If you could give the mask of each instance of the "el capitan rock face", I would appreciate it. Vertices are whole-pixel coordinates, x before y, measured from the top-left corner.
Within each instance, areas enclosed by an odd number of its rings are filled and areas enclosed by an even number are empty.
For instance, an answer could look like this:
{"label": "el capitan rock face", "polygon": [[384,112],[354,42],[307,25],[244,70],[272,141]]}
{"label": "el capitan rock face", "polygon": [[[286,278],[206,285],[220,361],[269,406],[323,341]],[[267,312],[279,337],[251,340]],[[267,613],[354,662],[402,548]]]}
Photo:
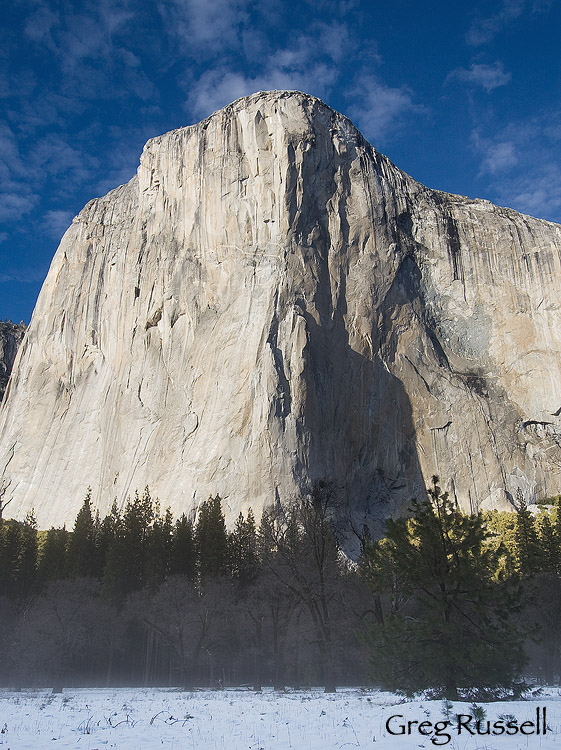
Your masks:
{"label": "el capitan rock face", "polygon": [[306,491],[314,480],[332,481],[348,510],[344,523],[358,530],[403,509],[436,472],[466,508],[503,507],[522,492],[527,501],[561,490],[561,314],[559,298],[561,227],[479,201],[429,190],[412,179],[371,147],[348,120],[314,98],[297,92],[265,92],[240,100],[198,124],[148,141],[136,176],[129,183],[88,204],[65,233],[46,280],[14,370],[11,391],[0,413],[0,479],[13,516],[21,517],[34,506],[41,527],[73,520],[89,484],[102,511],[145,484],[177,513],[193,508],[211,494],[220,493],[230,519],[251,506],[256,510]]}

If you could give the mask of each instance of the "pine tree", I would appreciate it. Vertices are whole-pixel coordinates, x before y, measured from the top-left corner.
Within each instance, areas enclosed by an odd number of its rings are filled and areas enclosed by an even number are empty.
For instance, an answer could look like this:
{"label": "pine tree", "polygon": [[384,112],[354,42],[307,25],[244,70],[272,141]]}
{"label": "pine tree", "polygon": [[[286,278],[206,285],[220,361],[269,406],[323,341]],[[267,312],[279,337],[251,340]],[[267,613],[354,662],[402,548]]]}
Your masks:
{"label": "pine tree", "polygon": [[502,555],[500,562],[500,572],[508,575],[513,575],[517,568],[516,525],[516,513],[512,512],[498,511],[494,510],[483,512],[482,517],[489,535],[489,541],[494,542],[496,548]]}
{"label": "pine tree", "polygon": [[19,563],[21,549],[22,533],[21,524],[13,519],[8,521],[3,521],[0,530],[0,595],[15,597],[18,593],[18,585]]}
{"label": "pine tree", "polygon": [[538,529],[541,563],[540,568],[540,572],[549,572],[558,574],[561,570],[561,554],[560,541],[557,535],[555,527],[552,522],[549,513],[543,512],[538,521]]}
{"label": "pine tree", "polygon": [[67,568],[69,576],[73,578],[86,577],[94,577],[98,572],[96,562],[95,533],[95,527],[91,504],[91,488],[88,487],[84,501],[76,517],[73,530],[68,540],[67,557]]}
{"label": "pine tree", "polygon": [[146,581],[148,542],[150,531],[154,518],[154,506],[148,486],[140,497],[137,491],[133,500],[128,499],[123,513],[114,517],[113,537],[107,551],[107,559],[104,571],[103,582],[105,594],[118,600],[122,600],[127,594],[142,588]]}
{"label": "pine tree", "polygon": [[521,575],[525,577],[529,577],[538,572],[541,566],[541,551],[535,519],[522,498],[519,498],[519,506],[517,510],[515,538],[515,543],[517,563],[517,567]]}
{"label": "pine tree", "polygon": [[559,495],[554,498],[553,503],[552,516],[552,520],[557,538],[559,539],[561,545],[561,495]]}
{"label": "pine tree", "polygon": [[146,575],[146,584],[154,591],[170,574],[173,549],[173,516],[171,510],[167,508],[163,518],[160,513],[157,507],[154,513],[154,519],[147,538]]}
{"label": "pine tree", "polygon": [[106,567],[110,548],[114,545],[116,536],[121,527],[122,521],[120,511],[114,499],[110,512],[101,521],[96,515],[95,528],[96,573],[96,577],[103,579],[105,575]]}
{"label": "pine tree", "polygon": [[33,509],[31,512],[27,514],[21,527],[20,548],[17,577],[17,590],[20,597],[25,598],[33,592],[37,579],[38,542],[37,537],[37,523]]}
{"label": "pine tree", "polygon": [[245,520],[241,511],[229,539],[230,572],[233,578],[239,582],[243,588],[255,582],[260,573],[260,566],[258,553],[257,534],[254,516],[251,507]]}
{"label": "pine tree", "polygon": [[522,647],[523,637],[511,621],[511,615],[519,609],[517,582],[500,575],[500,551],[492,544],[481,513],[471,516],[461,512],[440,489],[437,477],[433,477],[433,485],[428,489],[429,501],[412,503],[412,517],[388,521],[385,540],[368,548],[362,563],[366,578],[387,606],[387,591],[380,584],[380,570],[394,569],[402,598],[396,611],[386,612],[383,621],[372,625],[369,638],[373,653],[374,675],[388,688],[410,695],[427,690],[435,697],[483,699],[512,693],[520,689],[518,679],[524,660]]}
{"label": "pine tree", "polygon": [[228,539],[224,517],[221,506],[221,498],[217,495],[203,502],[200,508],[194,532],[196,553],[197,551],[198,570],[201,580],[216,578],[226,575],[228,567]]}
{"label": "pine tree", "polygon": [[190,581],[194,581],[196,577],[196,569],[197,565],[196,558],[193,524],[184,513],[177,520],[173,530],[172,547],[171,568],[170,573],[173,575],[179,575],[186,576]]}
{"label": "pine tree", "polygon": [[38,580],[41,585],[45,585],[54,581],[63,579],[66,575],[67,571],[66,562],[66,552],[69,535],[65,527],[61,528],[52,528],[47,532],[45,540],[40,550],[38,560]]}

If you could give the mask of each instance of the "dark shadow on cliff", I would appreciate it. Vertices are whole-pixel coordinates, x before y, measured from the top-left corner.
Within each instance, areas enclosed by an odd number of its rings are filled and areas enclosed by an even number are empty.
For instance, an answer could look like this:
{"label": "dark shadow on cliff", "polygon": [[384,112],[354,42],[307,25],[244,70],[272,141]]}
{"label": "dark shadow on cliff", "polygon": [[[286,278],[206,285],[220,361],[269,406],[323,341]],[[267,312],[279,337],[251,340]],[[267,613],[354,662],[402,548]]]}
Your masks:
{"label": "dark shadow on cliff", "polygon": [[[367,340],[351,328],[347,307],[347,278],[351,254],[355,259],[361,254],[349,223],[347,199],[352,194],[351,167],[359,159],[368,161],[363,173],[376,168],[374,159],[370,160],[367,144],[359,138],[348,144],[344,155],[338,152],[324,131],[333,132],[335,124],[326,110],[313,114],[316,136],[298,164],[293,151],[291,167],[287,176],[287,205],[292,229],[293,255],[288,261],[291,280],[287,290],[293,304],[298,307],[306,322],[307,344],[304,350],[305,407],[301,422],[299,439],[306,447],[307,464],[295,467],[295,477],[304,493],[310,484],[321,480],[331,485],[337,497],[337,523],[343,547],[354,558],[360,553],[360,538],[366,529],[373,537],[383,534],[385,518],[405,512],[412,498],[424,495],[425,487],[417,453],[411,404],[403,384],[388,370],[382,356],[383,323],[392,312],[383,306],[402,304],[418,293],[415,262],[402,263],[392,285],[400,290],[370,310],[369,318],[374,321]],[[396,228],[395,217],[386,215],[384,226],[372,227],[372,233],[382,233],[381,242],[402,241],[397,251],[406,259],[410,254],[411,237],[406,228]],[[315,289],[313,299],[298,296],[299,277],[303,268],[311,277],[306,285]],[[309,178],[316,185],[298,199],[290,187],[298,183],[298,171],[304,185]],[[388,286],[388,279],[380,279],[381,286]],[[365,179],[364,190],[370,185]]]}

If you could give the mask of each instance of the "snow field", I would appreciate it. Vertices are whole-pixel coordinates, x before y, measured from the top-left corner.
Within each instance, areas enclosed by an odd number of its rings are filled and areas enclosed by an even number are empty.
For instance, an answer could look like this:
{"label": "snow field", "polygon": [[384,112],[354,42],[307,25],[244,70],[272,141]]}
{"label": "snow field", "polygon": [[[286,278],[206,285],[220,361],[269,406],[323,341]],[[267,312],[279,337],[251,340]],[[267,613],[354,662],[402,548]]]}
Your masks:
{"label": "snow field", "polygon": [[[394,719],[394,732],[401,723],[428,721],[434,724],[445,720],[443,701],[420,701],[402,702],[398,696],[374,690],[343,689],[331,696],[318,691],[299,691],[280,693],[267,690],[260,694],[241,690],[183,692],[164,689],[68,689],[61,695],[53,695],[48,691],[0,692],[0,750],[239,750],[333,750],[359,748],[375,750],[413,750],[443,747],[457,750],[561,750],[561,695],[559,690],[549,687],[541,697],[525,701],[484,704],[485,720],[496,721],[502,716],[514,716],[519,722],[536,720],[536,707],[547,707],[547,735],[507,736],[471,736],[466,731],[459,736],[452,731],[449,742],[446,737],[420,734],[413,723],[410,734],[391,736],[385,725],[390,716],[402,715],[403,719]],[[455,703],[451,713],[470,714],[469,704]]]}

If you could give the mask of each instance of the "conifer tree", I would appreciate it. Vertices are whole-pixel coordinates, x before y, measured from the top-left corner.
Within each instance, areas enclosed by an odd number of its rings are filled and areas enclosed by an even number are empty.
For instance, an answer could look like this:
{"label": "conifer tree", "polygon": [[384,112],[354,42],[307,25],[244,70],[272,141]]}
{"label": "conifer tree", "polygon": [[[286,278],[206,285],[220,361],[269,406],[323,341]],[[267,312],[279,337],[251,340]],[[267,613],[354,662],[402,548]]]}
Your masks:
{"label": "conifer tree", "polygon": [[96,577],[103,579],[105,575],[106,567],[110,548],[113,546],[116,536],[121,527],[122,520],[120,511],[114,499],[110,512],[101,521],[96,515],[95,528],[96,568]]}
{"label": "conifer tree", "polygon": [[51,527],[47,533],[45,540],[40,550],[38,560],[38,579],[40,584],[43,585],[65,578],[67,573],[66,560],[66,552],[69,535],[65,527],[61,528],[57,528]]}
{"label": "conifer tree", "polygon": [[173,529],[171,567],[170,571],[172,575],[179,575],[186,576],[190,581],[194,581],[196,576],[196,554],[194,536],[193,524],[184,513],[177,520]]}
{"label": "conifer tree", "polygon": [[498,511],[495,510],[482,513],[482,518],[489,536],[489,540],[502,555],[499,564],[501,572],[509,575],[513,575],[517,569],[516,526],[516,513],[512,512]]}
{"label": "conifer tree", "polygon": [[67,559],[67,569],[69,576],[73,578],[88,577],[94,577],[98,572],[96,563],[95,530],[94,518],[91,503],[92,488],[88,487],[84,501],[76,517],[73,530],[68,540]]}
{"label": "conifer tree", "polygon": [[561,569],[561,556],[560,541],[557,535],[555,527],[551,520],[549,513],[545,512],[540,515],[538,523],[539,546],[541,551],[540,556],[541,559],[540,572],[549,572],[558,574]]}
{"label": "conifer tree", "polygon": [[141,497],[137,491],[132,499],[128,499],[123,513],[114,518],[114,534],[108,549],[103,581],[105,593],[114,598],[121,599],[128,594],[143,587],[146,577],[146,564],[149,534],[154,518],[154,507],[149,488],[146,487]]}
{"label": "conifer tree", "polygon": [[217,495],[203,502],[200,508],[194,532],[198,564],[198,570],[201,580],[216,578],[226,575],[228,567],[228,539],[224,517],[221,506],[221,498]]}
{"label": "conifer tree", "polygon": [[471,516],[461,512],[440,489],[438,477],[433,477],[433,485],[428,490],[429,501],[412,503],[412,517],[388,521],[385,540],[369,545],[362,562],[366,578],[387,605],[387,593],[379,572],[389,567],[396,571],[402,598],[397,611],[387,612],[383,620],[372,625],[370,633],[374,674],[387,688],[411,695],[420,691],[429,691],[435,697],[483,699],[519,691],[519,676],[524,660],[522,647],[523,637],[509,618],[519,609],[517,583],[498,574],[500,551],[489,542],[489,535],[481,513]]}
{"label": "conifer tree", "polygon": [[15,597],[18,593],[18,580],[19,562],[21,549],[22,531],[20,523],[14,520],[4,521],[0,529],[0,595]]}
{"label": "conifer tree", "polygon": [[519,506],[517,510],[516,520],[515,543],[517,562],[517,567],[521,575],[525,577],[531,576],[540,570],[541,563],[541,551],[535,519],[533,515],[529,510],[523,498],[519,498]]}
{"label": "conifer tree", "polygon": [[173,544],[173,516],[171,510],[167,508],[163,518],[160,514],[159,508],[155,508],[154,519],[149,531],[147,542],[146,569],[146,583],[153,591],[167,578],[170,572]]}
{"label": "conifer tree", "polygon": [[557,495],[553,500],[553,506],[549,515],[551,524],[553,528],[552,536],[555,541],[556,547],[555,551],[553,553],[553,558],[554,566],[553,570],[557,575],[561,577],[561,495]]}
{"label": "conifer tree", "polygon": [[37,578],[38,545],[37,534],[37,524],[34,512],[33,510],[27,514],[21,527],[20,548],[17,576],[17,592],[20,597],[25,598],[31,594],[34,589]]}
{"label": "conifer tree", "polygon": [[251,507],[245,520],[241,511],[229,539],[230,572],[233,578],[239,582],[243,588],[255,582],[259,574],[260,566],[258,552],[257,533],[254,516]]}

